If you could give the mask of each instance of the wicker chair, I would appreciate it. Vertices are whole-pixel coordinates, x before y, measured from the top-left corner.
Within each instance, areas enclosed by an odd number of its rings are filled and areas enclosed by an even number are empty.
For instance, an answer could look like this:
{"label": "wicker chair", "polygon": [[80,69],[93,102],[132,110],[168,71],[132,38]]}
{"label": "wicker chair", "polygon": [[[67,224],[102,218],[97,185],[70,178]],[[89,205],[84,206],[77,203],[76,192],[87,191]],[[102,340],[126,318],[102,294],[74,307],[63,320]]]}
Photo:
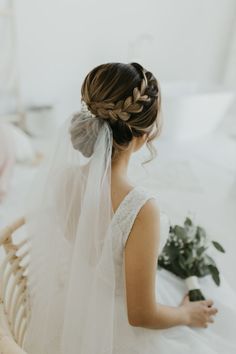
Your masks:
{"label": "wicker chair", "polygon": [[27,239],[24,234],[24,227],[25,221],[23,217],[4,229],[0,233],[0,354],[26,354],[22,347],[27,326],[27,321],[29,314],[27,292],[27,273],[29,249]]}

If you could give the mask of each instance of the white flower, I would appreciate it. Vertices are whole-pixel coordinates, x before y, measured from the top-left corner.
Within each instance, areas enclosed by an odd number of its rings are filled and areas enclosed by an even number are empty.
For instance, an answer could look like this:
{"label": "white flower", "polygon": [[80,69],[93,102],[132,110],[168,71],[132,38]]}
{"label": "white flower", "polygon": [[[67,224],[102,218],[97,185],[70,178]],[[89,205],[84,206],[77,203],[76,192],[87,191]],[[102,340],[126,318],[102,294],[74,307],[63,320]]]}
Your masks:
{"label": "white flower", "polygon": [[197,254],[195,249],[192,249],[192,254],[193,258],[196,258]]}

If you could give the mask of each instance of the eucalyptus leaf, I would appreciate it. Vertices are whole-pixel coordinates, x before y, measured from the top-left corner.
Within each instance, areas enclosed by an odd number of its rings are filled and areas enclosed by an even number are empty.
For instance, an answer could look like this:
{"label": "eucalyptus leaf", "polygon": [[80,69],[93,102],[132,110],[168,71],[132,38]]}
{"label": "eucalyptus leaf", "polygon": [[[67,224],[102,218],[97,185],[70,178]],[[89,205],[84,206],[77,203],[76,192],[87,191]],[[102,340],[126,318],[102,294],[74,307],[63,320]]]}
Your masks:
{"label": "eucalyptus leaf", "polygon": [[199,233],[201,237],[206,238],[206,233],[205,229],[199,226],[197,228]]}
{"label": "eucalyptus leaf", "polygon": [[186,217],[184,224],[184,226],[192,226],[192,224],[193,224],[191,219],[188,217]]}
{"label": "eucalyptus leaf", "polygon": [[178,225],[176,225],[174,229],[174,234],[175,232],[176,236],[182,238],[180,239],[185,239],[187,237],[186,232],[186,230],[182,227]]}
{"label": "eucalyptus leaf", "polygon": [[206,239],[206,233],[204,229],[199,226],[197,226],[196,235],[195,234],[195,239],[198,244],[204,244]]}
{"label": "eucalyptus leaf", "polygon": [[208,265],[208,267],[213,279],[217,286],[218,285],[219,287],[220,283],[220,279],[219,272],[217,268],[218,267],[216,267],[212,265]]}
{"label": "eucalyptus leaf", "polygon": [[179,265],[184,271],[186,269],[186,265],[184,257],[181,255],[179,257]]}
{"label": "eucalyptus leaf", "polygon": [[212,243],[217,250],[223,253],[225,253],[225,251],[221,244],[220,243],[216,241],[212,241]]}
{"label": "eucalyptus leaf", "polygon": [[197,256],[201,256],[207,248],[203,246],[199,248],[198,248],[196,252],[197,252]]}
{"label": "eucalyptus leaf", "polygon": [[170,258],[170,260],[173,260],[179,256],[179,251],[177,247],[169,247],[168,252],[168,254]]}
{"label": "eucalyptus leaf", "polygon": [[191,254],[185,262],[185,266],[189,266],[189,265],[193,264],[195,259],[194,258]]}

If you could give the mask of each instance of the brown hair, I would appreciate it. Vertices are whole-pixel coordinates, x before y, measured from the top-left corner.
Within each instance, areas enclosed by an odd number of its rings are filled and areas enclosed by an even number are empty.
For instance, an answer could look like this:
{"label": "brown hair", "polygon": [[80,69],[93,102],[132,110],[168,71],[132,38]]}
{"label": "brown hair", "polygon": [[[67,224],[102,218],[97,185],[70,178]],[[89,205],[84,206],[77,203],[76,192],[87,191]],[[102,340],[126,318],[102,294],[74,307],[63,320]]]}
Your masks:
{"label": "brown hair", "polygon": [[[125,149],[129,144],[133,137],[139,137],[148,132],[147,145],[151,153],[151,159],[156,155],[156,151],[151,142],[155,137],[159,135],[161,130],[160,109],[161,98],[159,85],[157,80],[151,72],[146,70],[139,63],[131,63],[127,64],[121,63],[107,63],[98,66],[88,73],[84,80],[81,90],[81,96],[83,101],[85,101],[90,111],[99,118],[106,119],[112,129],[113,137],[113,143],[112,158],[118,152]],[[151,134],[151,130],[156,127],[155,132]]]}

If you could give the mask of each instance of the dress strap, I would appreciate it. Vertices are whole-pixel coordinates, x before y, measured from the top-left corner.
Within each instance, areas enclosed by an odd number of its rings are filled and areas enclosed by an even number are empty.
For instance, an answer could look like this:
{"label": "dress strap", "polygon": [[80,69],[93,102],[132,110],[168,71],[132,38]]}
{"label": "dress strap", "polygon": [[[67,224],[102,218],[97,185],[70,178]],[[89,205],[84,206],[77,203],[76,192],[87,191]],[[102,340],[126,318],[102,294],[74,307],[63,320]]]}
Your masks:
{"label": "dress strap", "polygon": [[136,217],[144,204],[150,199],[155,199],[156,197],[154,194],[142,187],[136,186],[128,193],[119,206],[117,210],[114,215],[114,223],[118,226],[122,233],[122,243],[124,247],[127,241],[128,237],[130,233]]}

